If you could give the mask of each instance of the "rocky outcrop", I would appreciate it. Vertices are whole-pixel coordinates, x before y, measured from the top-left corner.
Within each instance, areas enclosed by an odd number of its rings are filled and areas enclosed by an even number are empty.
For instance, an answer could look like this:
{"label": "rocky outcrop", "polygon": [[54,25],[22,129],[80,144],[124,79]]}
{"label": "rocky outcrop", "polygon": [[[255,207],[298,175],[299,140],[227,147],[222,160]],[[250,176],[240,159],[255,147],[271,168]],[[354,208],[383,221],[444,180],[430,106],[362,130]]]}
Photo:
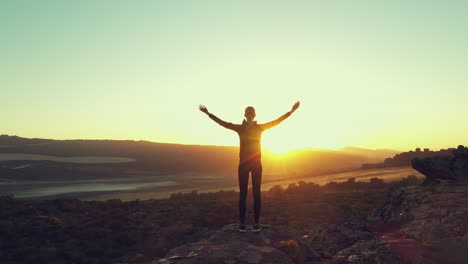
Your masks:
{"label": "rocky outcrop", "polygon": [[390,193],[386,202],[381,206],[377,208],[365,219],[354,219],[337,224],[326,224],[319,226],[312,231],[307,236],[312,248],[319,254],[323,263],[425,263],[429,264],[444,263],[460,264],[468,262],[468,181],[457,181],[430,187],[422,186],[410,186],[399,189]]}
{"label": "rocky outcrop", "polygon": [[440,182],[440,180],[458,181],[468,179],[468,148],[461,145],[458,148],[452,151],[453,156],[442,156],[426,158],[414,158],[412,161],[412,167],[426,176],[426,180],[424,182],[425,185],[435,184]]}
{"label": "rocky outcrop", "polygon": [[406,187],[393,192],[385,204],[374,210],[368,218],[368,226],[378,238],[396,257],[405,263],[468,263],[468,184],[465,180],[430,187],[418,186]]}
{"label": "rocky outcrop", "polygon": [[264,226],[264,229],[258,233],[254,233],[250,230],[246,233],[239,233],[236,224],[225,225],[222,229],[217,231],[208,238],[197,242],[188,244],[172,249],[165,258],[152,262],[160,264],[200,264],[219,263],[223,264],[246,263],[276,263],[280,264],[295,263],[305,263],[319,259],[318,255],[310,246],[307,240],[283,229],[271,226]]}
{"label": "rocky outcrop", "polygon": [[164,264],[233,263],[290,263],[335,264],[367,263],[390,264],[404,263],[417,264],[438,264],[444,263],[459,264],[468,263],[468,181],[459,181],[430,186],[407,186],[391,192],[383,205],[373,210],[370,215],[342,216],[337,223],[321,224],[301,237],[280,228],[268,226],[259,233],[237,233],[237,225],[228,225],[217,231],[207,239],[181,246],[170,251],[165,258],[154,261],[153,263]]}
{"label": "rocky outcrop", "polygon": [[386,245],[378,235],[374,233],[368,228],[366,220],[359,217],[353,217],[339,224],[324,224],[317,227],[306,236],[311,246],[321,257],[320,263],[340,264],[351,263],[359,264],[366,263],[378,263],[382,264],[387,263],[400,263],[396,256],[386,247]]}

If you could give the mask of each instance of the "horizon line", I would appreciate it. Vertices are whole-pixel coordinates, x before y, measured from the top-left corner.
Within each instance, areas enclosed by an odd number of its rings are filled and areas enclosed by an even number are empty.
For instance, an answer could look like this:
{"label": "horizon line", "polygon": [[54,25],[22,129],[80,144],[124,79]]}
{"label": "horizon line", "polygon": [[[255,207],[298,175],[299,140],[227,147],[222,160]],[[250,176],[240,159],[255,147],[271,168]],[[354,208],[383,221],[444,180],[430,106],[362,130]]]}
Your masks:
{"label": "horizon line", "polygon": [[[239,145],[221,145],[205,144],[189,143],[167,142],[154,141],[142,139],[111,139],[107,138],[103,139],[95,138],[66,138],[58,139],[50,138],[30,137],[26,137],[15,135],[4,134],[0,134],[0,138],[2,136],[15,137],[29,139],[54,140],[55,141],[77,141],[81,140],[83,141],[87,140],[92,141],[123,141],[146,142],[161,144],[183,145],[188,146],[203,146],[226,147],[235,147],[239,148]],[[309,146],[310,147],[299,148],[290,150],[280,153],[271,150],[267,148],[262,147],[262,149],[277,154],[283,154],[294,151],[312,149],[331,151],[344,151],[341,149],[351,148],[355,148],[367,150],[385,150],[403,152],[407,152],[412,150],[416,150],[418,148],[403,150],[399,149],[387,148],[367,148],[358,146],[347,145],[337,148],[321,148]],[[441,148],[438,150],[426,148],[433,151],[445,150],[443,149],[457,148],[456,147]],[[427,149],[424,147],[417,147],[422,150]]]}

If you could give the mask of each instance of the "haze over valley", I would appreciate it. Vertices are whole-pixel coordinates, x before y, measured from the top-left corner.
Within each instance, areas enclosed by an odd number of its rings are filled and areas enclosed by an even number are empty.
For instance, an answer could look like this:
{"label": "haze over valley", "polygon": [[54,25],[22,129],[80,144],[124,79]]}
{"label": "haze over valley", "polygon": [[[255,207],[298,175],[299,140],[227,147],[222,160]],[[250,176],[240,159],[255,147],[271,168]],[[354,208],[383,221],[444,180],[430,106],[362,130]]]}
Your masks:
{"label": "haze over valley", "polygon": [[[67,197],[89,199],[109,199],[120,198],[125,199],[164,198],[178,192],[232,190],[237,188],[238,147],[171,144],[142,141],[104,140],[65,140],[29,139],[13,136],[1,135],[0,143],[0,195],[11,194],[18,198],[46,198]],[[265,150],[262,157],[264,166],[263,188],[267,189],[275,185],[285,185],[303,180],[322,184],[332,181],[343,181],[351,177],[370,179],[369,175],[387,178],[399,178],[418,173],[407,167],[353,172],[365,164],[381,162],[399,152],[392,150],[373,150],[350,147],[346,147],[338,150],[330,150],[313,148],[294,150],[280,155]]]}

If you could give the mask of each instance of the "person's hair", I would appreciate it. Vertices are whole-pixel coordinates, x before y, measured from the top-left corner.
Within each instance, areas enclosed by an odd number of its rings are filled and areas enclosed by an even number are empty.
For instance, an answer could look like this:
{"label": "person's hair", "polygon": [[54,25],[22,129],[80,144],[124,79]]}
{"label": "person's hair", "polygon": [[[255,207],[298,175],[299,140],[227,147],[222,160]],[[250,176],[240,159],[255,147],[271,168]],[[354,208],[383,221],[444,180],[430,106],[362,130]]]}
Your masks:
{"label": "person's hair", "polygon": [[247,107],[246,107],[245,111],[250,110],[248,109],[252,109],[255,113],[255,108],[253,106],[249,106]]}

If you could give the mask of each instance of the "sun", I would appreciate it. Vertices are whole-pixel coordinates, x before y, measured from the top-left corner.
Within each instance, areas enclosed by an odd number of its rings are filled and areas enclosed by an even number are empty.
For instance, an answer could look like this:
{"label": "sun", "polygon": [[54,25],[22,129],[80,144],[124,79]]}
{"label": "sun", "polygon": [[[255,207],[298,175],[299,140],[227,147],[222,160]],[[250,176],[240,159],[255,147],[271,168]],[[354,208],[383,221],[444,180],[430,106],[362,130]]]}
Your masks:
{"label": "sun", "polygon": [[263,148],[273,153],[278,154],[284,154],[286,153],[294,150],[307,148],[308,146],[304,145],[303,142],[295,142],[294,140],[288,139],[290,140],[286,140],[282,139],[284,140],[275,140],[277,141],[266,140],[263,145]]}
{"label": "sun", "polygon": [[290,137],[285,140],[284,138],[280,139],[279,137],[276,141],[273,137],[267,139],[263,141],[262,147],[266,150],[276,154],[284,154],[294,150],[310,148],[317,148],[322,149],[335,150],[341,147],[337,144],[324,142],[316,142],[313,145],[308,142],[304,142],[298,138]]}
{"label": "sun", "polygon": [[284,154],[290,151],[297,149],[299,149],[291,146],[289,145],[291,144],[264,144],[263,148],[266,150],[276,154]]}

